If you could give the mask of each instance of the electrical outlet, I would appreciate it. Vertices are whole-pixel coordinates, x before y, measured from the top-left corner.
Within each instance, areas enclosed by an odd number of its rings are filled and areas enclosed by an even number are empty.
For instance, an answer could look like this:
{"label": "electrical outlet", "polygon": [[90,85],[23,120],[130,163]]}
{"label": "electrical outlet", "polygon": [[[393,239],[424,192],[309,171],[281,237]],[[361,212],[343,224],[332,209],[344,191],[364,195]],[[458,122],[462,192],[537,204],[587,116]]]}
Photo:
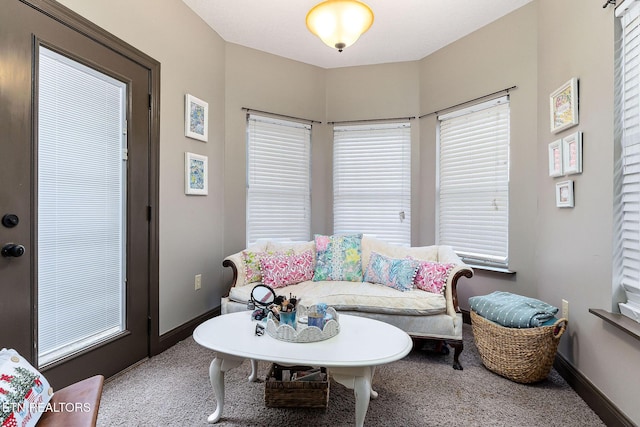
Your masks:
{"label": "electrical outlet", "polygon": [[195,274],[195,290],[197,290],[201,289],[201,274],[197,274],[196,276]]}
{"label": "electrical outlet", "polygon": [[562,302],[562,317],[568,320],[569,318],[569,303],[567,300],[563,299]]}

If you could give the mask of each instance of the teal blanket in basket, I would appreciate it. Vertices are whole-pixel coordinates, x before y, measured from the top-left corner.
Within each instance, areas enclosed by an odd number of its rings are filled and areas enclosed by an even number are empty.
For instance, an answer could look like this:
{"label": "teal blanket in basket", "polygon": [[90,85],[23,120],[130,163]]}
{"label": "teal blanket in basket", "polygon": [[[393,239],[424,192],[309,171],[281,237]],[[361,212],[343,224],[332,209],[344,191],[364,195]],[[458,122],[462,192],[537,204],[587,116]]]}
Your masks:
{"label": "teal blanket in basket", "polygon": [[487,319],[506,327],[519,328],[527,328],[540,326],[554,317],[558,310],[558,308],[536,299],[514,294],[507,292],[497,291],[487,295],[470,297],[469,302],[471,309],[481,316]]}

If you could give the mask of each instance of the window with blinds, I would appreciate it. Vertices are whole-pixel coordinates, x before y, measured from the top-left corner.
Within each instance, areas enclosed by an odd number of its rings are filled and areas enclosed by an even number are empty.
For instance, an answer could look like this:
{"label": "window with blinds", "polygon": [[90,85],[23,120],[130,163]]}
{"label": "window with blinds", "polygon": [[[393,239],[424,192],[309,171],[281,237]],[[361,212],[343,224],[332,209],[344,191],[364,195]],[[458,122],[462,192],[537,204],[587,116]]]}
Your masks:
{"label": "window with blinds", "polygon": [[407,246],[411,244],[411,159],[410,126],[409,122],[342,126],[334,126],[334,171],[333,175],[334,197],[334,233],[358,233],[369,234],[388,242]]}
{"label": "window with blinds", "polygon": [[247,209],[246,224],[247,244],[251,245],[260,239],[285,239],[305,241],[310,240],[310,207],[311,173],[310,157],[311,145],[311,126],[307,124],[277,119],[249,114],[247,130]]}
{"label": "window with blinds", "polygon": [[439,146],[437,192],[437,221],[436,225],[438,244],[452,246],[459,256],[472,265],[503,269],[508,268],[509,182],[509,97],[503,97],[439,116]]}
{"label": "window with blinds", "polygon": [[614,283],[622,285],[625,289],[640,293],[640,6],[638,1],[627,0],[616,9],[616,15],[621,18],[622,32],[617,60],[616,109],[616,139],[620,145],[621,160],[616,167],[616,201],[614,206],[617,229],[617,249],[614,256],[615,271],[618,277],[614,279]]}

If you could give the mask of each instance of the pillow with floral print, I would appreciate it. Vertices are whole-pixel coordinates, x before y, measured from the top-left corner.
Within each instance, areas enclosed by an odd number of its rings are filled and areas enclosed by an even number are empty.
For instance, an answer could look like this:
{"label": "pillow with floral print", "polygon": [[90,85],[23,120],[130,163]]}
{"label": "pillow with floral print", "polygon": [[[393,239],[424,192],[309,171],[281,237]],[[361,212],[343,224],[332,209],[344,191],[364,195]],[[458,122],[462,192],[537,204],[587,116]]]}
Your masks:
{"label": "pillow with floral print", "polygon": [[402,259],[389,258],[376,252],[372,252],[370,258],[367,268],[364,275],[364,281],[384,285],[400,291],[407,291],[413,289],[414,280],[420,261],[408,258]]}
{"label": "pillow with floral print", "polygon": [[278,288],[298,283],[311,280],[314,273],[314,258],[311,249],[298,254],[286,255],[284,254],[266,255],[260,258],[263,284],[270,286],[273,288]]}
{"label": "pillow with floral print", "polygon": [[422,290],[438,294],[443,294],[445,289],[447,280],[450,272],[455,266],[455,264],[447,264],[429,261],[420,261],[415,278],[414,283],[417,288]]}
{"label": "pillow with floral print", "polygon": [[352,235],[335,235],[331,236],[315,235],[316,255],[316,263],[313,281],[348,281],[361,282],[363,278],[361,255],[361,246],[362,234],[356,234]]}
{"label": "pillow with floral print", "polygon": [[263,256],[279,254],[283,253],[286,254],[293,254],[293,249],[285,251],[243,251],[242,254],[244,262],[245,278],[245,285],[256,282],[262,281],[262,276],[260,260]]}

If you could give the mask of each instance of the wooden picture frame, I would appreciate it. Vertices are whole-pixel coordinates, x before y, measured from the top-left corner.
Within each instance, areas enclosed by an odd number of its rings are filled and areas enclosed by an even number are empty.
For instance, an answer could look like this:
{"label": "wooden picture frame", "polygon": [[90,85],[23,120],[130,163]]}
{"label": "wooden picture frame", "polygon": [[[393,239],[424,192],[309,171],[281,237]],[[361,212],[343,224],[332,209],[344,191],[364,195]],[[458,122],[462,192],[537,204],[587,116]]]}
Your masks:
{"label": "wooden picture frame", "polygon": [[208,103],[190,94],[185,94],[185,136],[206,142],[208,139]]}
{"label": "wooden picture frame", "polygon": [[563,130],[579,123],[578,108],[578,79],[573,77],[550,95],[550,129],[552,133],[557,133]]}

